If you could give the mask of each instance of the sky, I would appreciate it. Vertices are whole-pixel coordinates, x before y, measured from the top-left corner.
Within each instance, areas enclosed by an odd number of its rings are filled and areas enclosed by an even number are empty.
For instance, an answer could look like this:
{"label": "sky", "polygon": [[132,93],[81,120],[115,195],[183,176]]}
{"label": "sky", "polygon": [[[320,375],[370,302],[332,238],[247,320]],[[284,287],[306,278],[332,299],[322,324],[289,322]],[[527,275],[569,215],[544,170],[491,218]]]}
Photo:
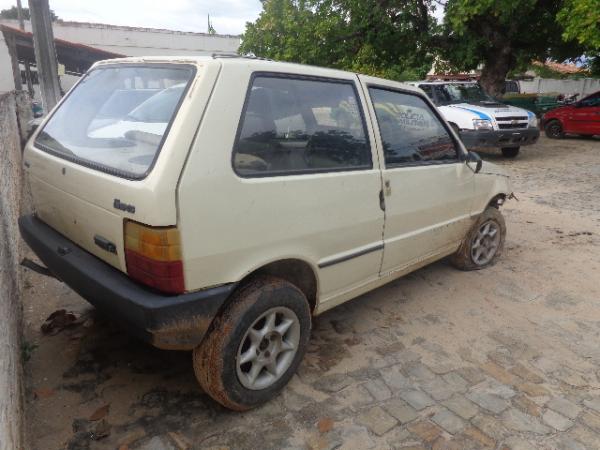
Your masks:
{"label": "sky", "polygon": [[[50,7],[59,18],[68,21],[95,22],[108,24],[169,29],[181,31],[207,32],[207,15],[210,14],[212,24],[217,33],[224,34],[240,34],[244,32],[246,22],[256,20],[261,10],[261,4],[259,0],[166,0],[161,1],[153,0],[49,0]],[[16,5],[16,0],[0,0],[0,10]],[[23,7],[27,7],[27,0],[22,0]]]}
{"label": "sky", "polygon": [[[92,22],[119,25],[169,29],[181,31],[207,32],[207,18],[210,13],[212,25],[218,34],[242,34],[245,29],[246,22],[256,20],[261,10],[260,0],[111,0],[49,0],[50,7],[58,17],[66,21]],[[16,5],[16,0],[0,0],[0,10]],[[434,14],[439,21],[443,18],[443,9],[438,6]],[[27,0],[22,0],[23,7],[27,7]]]}

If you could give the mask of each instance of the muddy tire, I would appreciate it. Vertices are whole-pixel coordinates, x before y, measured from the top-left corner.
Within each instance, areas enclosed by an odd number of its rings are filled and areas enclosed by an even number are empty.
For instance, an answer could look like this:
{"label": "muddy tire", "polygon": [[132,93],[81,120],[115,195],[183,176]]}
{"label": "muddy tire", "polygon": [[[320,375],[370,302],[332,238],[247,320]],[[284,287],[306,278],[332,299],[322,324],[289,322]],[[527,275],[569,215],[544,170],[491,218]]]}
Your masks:
{"label": "muddy tire", "polygon": [[309,340],[311,328],[311,312],[305,295],[294,285],[282,279],[270,276],[259,276],[237,290],[228,306],[215,320],[210,332],[203,341],[193,352],[193,364],[196,377],[203,390],[215,400],[227,408],[238,411],[251,409],[272,399],[291,379],[303,357]]}
{"label": "muddy tire", "polygon": [[564,137],[564,133],[562,125],[559,120],[551,120],[544,126],[544,130],[547,137],[553,139],[561,139]]}
{"label": "muddy tire", "polygon": [[502,155],[506,158],[514,158],[519,154],[520,148],[521,147],[504,147],[506,148],[501,148]]}
{"label": "muddy tire", "polygon": [[462,270],[478,270],[493,264],[502,253],[506,234],[506,227],[504,219],[500,211],[494,207],[488,207],[480,216],[467,234],[463,242],[457,252],[452,256],[451,260],[454,266]]}

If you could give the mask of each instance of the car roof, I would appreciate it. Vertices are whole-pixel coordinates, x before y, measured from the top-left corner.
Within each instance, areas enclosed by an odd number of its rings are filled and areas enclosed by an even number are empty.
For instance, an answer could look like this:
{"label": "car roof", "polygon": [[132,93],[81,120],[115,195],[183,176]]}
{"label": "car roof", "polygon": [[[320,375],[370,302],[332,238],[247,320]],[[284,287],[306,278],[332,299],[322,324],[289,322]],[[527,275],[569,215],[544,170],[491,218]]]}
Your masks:
{"label": "car roof", "polygon": [[[170,63],[191,64],[199,66],[204,66],[214,64],[224,67],[231,66],[242,66],[249,67],[254,71],[293,73],[304,75],[313,75],[322,77],[339,78],[348,78],[348,74],[360,75],[355,72],[296,63],[274,61],[267,59],[249,56],[243,56],[232,54],[220,54],[216,53],[211,55],[193,56],[164,56],[130,57],[105,60],[95,63],[91,69],[105,65],[124,64],[163,63]],[[410,84],[391,80],[386,80],[379,78],[387,83],[392,82],[402,88],[421,93],[420,89]],[[369,82],[378,78],[373,77],[369,77]]]}

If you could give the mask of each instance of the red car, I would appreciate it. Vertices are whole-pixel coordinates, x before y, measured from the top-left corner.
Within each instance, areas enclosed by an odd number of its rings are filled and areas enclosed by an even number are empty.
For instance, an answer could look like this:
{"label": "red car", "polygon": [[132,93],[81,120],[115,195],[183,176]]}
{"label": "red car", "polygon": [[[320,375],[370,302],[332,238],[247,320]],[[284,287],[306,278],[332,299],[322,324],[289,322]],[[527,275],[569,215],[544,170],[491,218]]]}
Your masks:
{"label": "red car", "polygon": [[542,123],[547,137],[557,139],[564,137],[565,134],[572,134],[588,136],[600,135],[600,91],[599,91],[588,96],[573,104],[556,108],[545,113],[542,118]]}

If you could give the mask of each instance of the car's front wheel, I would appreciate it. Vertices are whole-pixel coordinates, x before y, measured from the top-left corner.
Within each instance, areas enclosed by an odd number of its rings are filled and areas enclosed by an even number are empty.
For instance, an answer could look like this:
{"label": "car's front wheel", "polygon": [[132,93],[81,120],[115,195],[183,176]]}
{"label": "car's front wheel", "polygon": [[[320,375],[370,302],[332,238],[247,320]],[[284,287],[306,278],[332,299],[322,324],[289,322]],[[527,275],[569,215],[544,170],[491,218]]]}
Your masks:
{"label": "car's front wheel", "polygon": [[455,266],[462,270],[474,270],[481,269],[493,263],[501,254],[503,250],[506,232],[506,227],[504,218],[498,208],[490,206],[482,213],[467,234],[461,246],[458,250],[452,257],[452,261]]}
{"label": "car's front wheel", "polygon": [[202,343],[193,351],[193,361],[196,378],[206,393],[227,408],[239,411],[251,409],[273,398],[290,380],[301,361],[307,346],[311,329],[311,312],[306,297],[296,286],[282,279],[270,276],[259,276],[237,290],[223,313],[216,318],[212,329]]}
{"label": "car's front wheel", "polygon": [[506,148],[501,148],[502,153],[504,157],[509,158],[514,158],[519,154],[520,148],[521,147],[504,147]]}

